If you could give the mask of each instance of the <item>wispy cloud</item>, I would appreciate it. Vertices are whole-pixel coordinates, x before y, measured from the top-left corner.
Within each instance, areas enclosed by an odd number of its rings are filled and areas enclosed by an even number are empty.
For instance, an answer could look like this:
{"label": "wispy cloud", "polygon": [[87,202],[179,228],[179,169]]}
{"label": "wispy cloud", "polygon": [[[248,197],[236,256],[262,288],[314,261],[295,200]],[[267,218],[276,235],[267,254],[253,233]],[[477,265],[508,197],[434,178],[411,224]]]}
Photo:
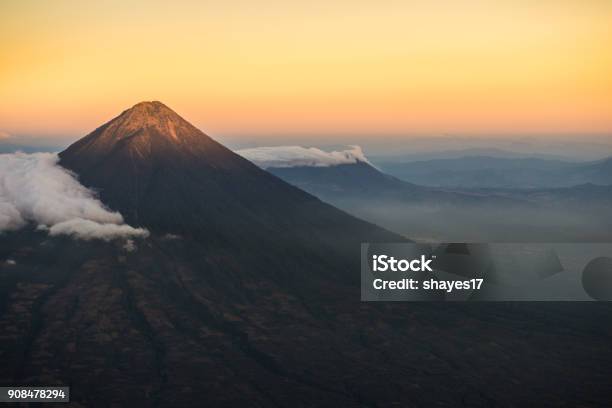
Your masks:
{"label": "wispy cloud", "polygon": [[308,148],[300,146],[284,146],[262,147],[237,150],[236,153],[251,161],[260,167],[264,168],[293,167],[324,167],[361,162],[369,163],[360,146],[352,145],[348,150],[327,152],[317,148],[312,147]]}
{"label": "wispy cloud", "polygon": [[79,183],[73,174],[59,165],[57,154],[39,153],[33,154],[15,153],[13,154],[0,154],[0,232],[19,229],[30,223],[37,224],[40,229],[47,230],[50,235],[67,235],[86,240],[95,239],[110,240],[118,238],[141,237],[148,237],[148,231],[126,225],[121,214],[109,210],[96,198],[94,193]]}

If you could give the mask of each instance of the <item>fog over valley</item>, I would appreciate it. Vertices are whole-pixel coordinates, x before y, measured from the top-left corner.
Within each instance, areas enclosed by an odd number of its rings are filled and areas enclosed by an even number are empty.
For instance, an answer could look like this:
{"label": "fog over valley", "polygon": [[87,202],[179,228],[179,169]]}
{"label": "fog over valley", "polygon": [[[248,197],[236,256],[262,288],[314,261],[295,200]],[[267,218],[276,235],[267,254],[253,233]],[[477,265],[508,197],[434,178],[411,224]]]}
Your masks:
{"label": "fog over valley", "polygon": [[[390,163],[377,162],[378,167],[372,166],[361,149],[363,159],[355,159],[350,162],[330,162],[326,156],[318,163],[300,158],[295,147],[279,147],[239,150],[246,158],[257,157],[256,163],[281,178],[350,213],[416,240],[431,241],[510,242],[580,242],[609,241],[612,236],[612,188],[607,181],[612,177],[612,171],[608,171],[612,159],[583,163],[575,163],[537,159],[506,159],[482,157],[467,157],[459,159],[441,159],[429,162],[404,162],[406,171],[402,173]],[[503,182],[496,182],[493,168],[515,174],[515,179],[505,177]],[[289,148],[293,153],[292,162],[285,161],[280,166],[277,157],[285,157]],[[266,151],[266,161],[262,159],[261,151]],[[458,172],[456,168],[466,168],[465,173]],[[397,171],[385,174],[386,169]]]}

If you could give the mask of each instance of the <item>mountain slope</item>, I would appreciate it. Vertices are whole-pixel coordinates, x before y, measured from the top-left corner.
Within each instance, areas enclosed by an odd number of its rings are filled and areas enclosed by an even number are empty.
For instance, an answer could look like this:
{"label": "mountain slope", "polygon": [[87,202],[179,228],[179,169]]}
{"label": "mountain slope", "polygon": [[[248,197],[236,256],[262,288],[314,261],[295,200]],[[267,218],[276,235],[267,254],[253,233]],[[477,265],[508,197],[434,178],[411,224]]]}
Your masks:
{"label": "mountain slope", "polygon": [[333,278],[334,262],[266,249],[275,256],[262,260],[267,254],[231,252],[225,254],[189,239],[166,239],[154,236],[138,244],[138,249],[130,253],[117,243],[75,241],[65,238],[49,238],[42,232],[25,230],[0,236],[0,356],[3,362],[0,378],[2,384],[70,385],[72,405],[91,407],[124,406],[193,407],[271,406],[282,407],[343,406],[351,407],[428,406],[609,406],[612,328],[605,324],[612,313],[609,303],[467,304],[364,303],[359,301],[359,286]]}
{"label": "mountain slope", "polygon": [[160,102],[144,102],[136,105],[72,145],[60,154],[60,164],[76,173],[82,183],[99,191],[102,201],[113,209],[121,212],[129,224],[146,227],[154,231],[195,236],[213,243],[236,243],[236,237],[250,236],[254,242],[269,239],[270,234],[304,240],[319,239],[329,242],[343,242],[342,235],[351,234],[374,240],[381,239],[393,240],[399,237],[367,223],[349,216],[269,174],[210,138]]}

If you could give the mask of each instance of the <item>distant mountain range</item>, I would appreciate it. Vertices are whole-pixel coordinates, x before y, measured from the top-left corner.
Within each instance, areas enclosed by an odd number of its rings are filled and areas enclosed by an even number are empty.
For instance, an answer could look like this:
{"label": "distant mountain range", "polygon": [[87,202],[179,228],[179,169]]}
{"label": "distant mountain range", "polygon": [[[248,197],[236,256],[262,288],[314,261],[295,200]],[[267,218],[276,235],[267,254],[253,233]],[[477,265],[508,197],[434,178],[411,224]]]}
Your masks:
{"label": "distant mountain range", "polygon": [[0,154],[19,152],[29,153],[40,152],[55,152],[61,150],[61,147],[49,146],[45,146],[22,144],[18,144],[1,140],[0,141]]}
{"label": "distant mountain range", "polygon": [[73,139],[68,136],[47,136],[21,135],[17,136],[4,132],[0,131],[0,154],[19,152],[29,153],[42,152],[58,152],[64,149]]}
{"label": "distant mountain range", "polygon": [[[370,221],[418,239],[443,241],[447,240],[470,241],[606,241],[612,238],[612,186],[585,184],[562,188],[463,188],[454,186],[434,187],[405,182],[385,173],[364,161],[326,165],[303,165],[276,167],[276,161],[258,162],[270,172],[336,206]],[[606,161],[580,165],[580,173],[591,178],[604,177]],[[253,151],[238,151],[248,158]],[[469,162],[473,169],[478,169],[478,163]],[[485,159],[494,166],[497,159]],[[268,157],[273,159],[272,150],[267,150]]]}
{"label": "distant mountain range", "polygon": [[612,158],[589,162],[572,162],[534,158],[506,158],[483,156],[465,156],[465,157],[416,161],[377,161],[376,164],[385,171],[403,180],[424,185],[443,187],[492,188],[543,188],[566,187],[589,183],[603,185],[612,185]]}
{"label": "distant mountain range", "polygon": [[368,200],[375,201],[392,200],[414,204],[425,204],[435,207],[471,205],[497,205],[524,206],[524,202],[491,194],[484,194],[478,191],[454,191],[428,187],[406,182],[382,172],[365,162],[358,161],[352,164],[342,164],[330,166],[267,167],[268,171],[312,194],[330,202],[336,202],[340,200]]}
{"label": "distant mountain range", "polygon": [[440,150],[438,146],[438,150],[430,150],[414,152],[415,153],[406,152],[402,154],[372,155],[368,155],[370,159],[376,162],[407,162],[433,160],[458,159],[469,157],[485,157],[511,159],[536,159],[566,161],[581,161],[570,159],[574,156],[535,152],[528,153],[497,148],[471,148],[448,150]]}

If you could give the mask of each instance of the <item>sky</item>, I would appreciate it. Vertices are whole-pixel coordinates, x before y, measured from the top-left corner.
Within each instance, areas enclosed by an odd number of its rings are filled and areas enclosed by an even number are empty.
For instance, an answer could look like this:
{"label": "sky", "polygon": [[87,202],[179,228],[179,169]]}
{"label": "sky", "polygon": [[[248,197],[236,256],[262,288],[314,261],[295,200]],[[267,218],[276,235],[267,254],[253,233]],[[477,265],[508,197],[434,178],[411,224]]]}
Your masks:
{"label": "sky", "polygon": [[173,1],[107,1],[103,2],[6,0],[0,1],[0,135],[82,136],[139,101],[160,100],[210,135],[257,137],[261,135],[281,138],[286,142],[304,135],[338,135],[347,139],[357,134],[375,138],[408,135],[472,134],[481,137],[509,134],[563,134],[578,139],[585,134],[612,135],[612,1],[603,0],[529,0],[333,1]]}

